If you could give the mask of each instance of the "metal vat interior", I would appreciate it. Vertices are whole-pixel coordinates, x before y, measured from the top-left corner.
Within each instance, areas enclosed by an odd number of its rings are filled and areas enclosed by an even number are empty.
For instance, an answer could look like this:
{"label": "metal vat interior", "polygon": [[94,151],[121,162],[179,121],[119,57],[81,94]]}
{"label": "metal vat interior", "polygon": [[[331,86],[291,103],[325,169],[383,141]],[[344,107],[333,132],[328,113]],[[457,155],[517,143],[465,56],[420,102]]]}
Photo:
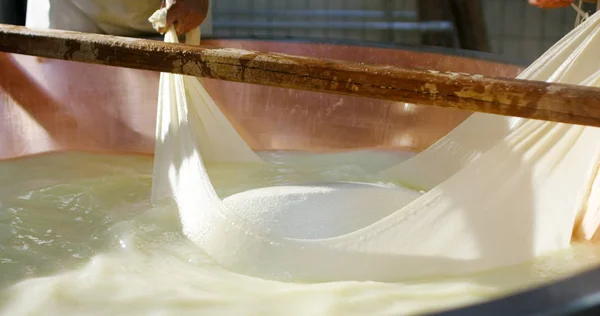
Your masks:
{"label": "metal vat interior", "polygon": [[[121,68],[86,64],[0,53],[0,160],[48,151],[77,150],[149,154],[153,153],[157,95],[158,73]],[[346,150],[356,148],[380,148],[419,151],[429,146],[465,119],[471,113],[452,109],[406,105],[401,103],[276,88],[206,79],[204,85],[254,150],[296,150],[319,151]],[[350,61],[499,76],[513,77],[522,69],[517,66],[481,59],[399,49],[289,42],[244,40],[212,40],[203,42],[208,45],[331,58]]]}

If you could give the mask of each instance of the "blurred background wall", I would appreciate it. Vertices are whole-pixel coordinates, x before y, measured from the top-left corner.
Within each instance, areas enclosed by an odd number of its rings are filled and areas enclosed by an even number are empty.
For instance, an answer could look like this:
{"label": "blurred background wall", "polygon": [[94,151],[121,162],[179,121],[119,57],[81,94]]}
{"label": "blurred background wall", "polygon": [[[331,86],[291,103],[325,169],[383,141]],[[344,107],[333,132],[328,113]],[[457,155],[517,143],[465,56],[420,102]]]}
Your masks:
{"label": "blurred background wall", "polygon": [[[416,23],[426,15],[436,17],[435,8],[442,12],[442,17],[447,13],[449,0],[259,0],[214,0],[213,5],[213,16],[214,36],[219,37],[288,38],[308,39],[326,41],[341,41],[345,40],[406,45],[421,45],[424,33],[439,33],[443,30],[428,30],[427,27]],[[574,28],[575,10],[568,8],[545,10],[529,5],[526,0],[466,0],[468,1],[453,1],[466,6],[474,3],[480,7],[490,52],[502,55],[509,59],[526,63],[533,61],[565,34]],[[432,9],[424,13],[419,3]]]}

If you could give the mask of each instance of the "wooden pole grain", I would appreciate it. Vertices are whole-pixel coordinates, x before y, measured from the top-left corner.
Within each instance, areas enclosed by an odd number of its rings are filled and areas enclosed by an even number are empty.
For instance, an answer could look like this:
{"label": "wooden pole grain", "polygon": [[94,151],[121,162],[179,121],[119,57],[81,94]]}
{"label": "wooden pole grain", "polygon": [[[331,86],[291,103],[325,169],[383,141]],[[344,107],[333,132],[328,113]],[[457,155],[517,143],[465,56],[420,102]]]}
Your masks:
{"label": "wooden pole grain", "polygon": [[234,49],[164,43],[159,41],[55,30],[40,30],[17,26],[0,24],[0,51],[48,58],[180,74],[261,85],[395,101],[424,105],[455,108],[472,111],[600,127],[600,88],[493,77],[479,75],[393,67],[314,58]]}

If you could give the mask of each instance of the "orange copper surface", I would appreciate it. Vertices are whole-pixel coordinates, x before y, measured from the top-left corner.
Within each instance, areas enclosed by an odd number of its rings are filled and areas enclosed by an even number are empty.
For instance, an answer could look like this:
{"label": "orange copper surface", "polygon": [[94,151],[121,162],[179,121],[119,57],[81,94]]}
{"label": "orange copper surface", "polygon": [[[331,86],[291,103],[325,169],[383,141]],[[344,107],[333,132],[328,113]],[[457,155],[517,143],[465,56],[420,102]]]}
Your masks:
{"label": "orange copper surface", "polygon": [[[0,53],[0,159],[58,150],[80,150],[110,152],[153,153],[157,97],[158,73],[129,69],[38,58],[26,56]],[[327,151],[361,148],[396,148],[406,150],[419,151],[429,146],[465,119],[470,113],[454,109],[407,105],[401,103],[285,89],[205,79],[206,88],[255,150],[294,150]],[[455,56],[394,49],[268,41],[211,40],[202,43],[208,45],[329,58],[360,62],[508,77],[514,77],[521,69],[516,66]]]}

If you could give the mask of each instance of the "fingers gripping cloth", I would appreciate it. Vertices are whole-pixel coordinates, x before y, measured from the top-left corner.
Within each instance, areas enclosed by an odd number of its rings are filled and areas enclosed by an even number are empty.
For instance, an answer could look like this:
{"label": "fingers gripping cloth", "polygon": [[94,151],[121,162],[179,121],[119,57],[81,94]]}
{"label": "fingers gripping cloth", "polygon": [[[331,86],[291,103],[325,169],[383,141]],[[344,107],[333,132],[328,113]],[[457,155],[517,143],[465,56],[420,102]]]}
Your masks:
{"label": "fingers gripping cloth", "polygon": [[[173,195],[174,168],[182,158],[181,151],[186,150],[191,154],[200,156],[202,152],[202,161],[213,162],[262,163],[262,159],[253,152],[229,121],[203,86],[199,78],[188,76],[165,73],[160,74],[157,120],[155,160],[153,179],[152,201],[156,201],[160,196]],[[166,8],[164,8],[155,12],[149,19],[154,25],[166,26]],[[200,44],[200,29],[199,27],[186,34],[186,44],[196,45]],[[173,26],[165,35],[165,42],[178,43],[178,38]],[[183,136],[188,142],[186,148],[182,148],[184,141],[175,139]]]}

